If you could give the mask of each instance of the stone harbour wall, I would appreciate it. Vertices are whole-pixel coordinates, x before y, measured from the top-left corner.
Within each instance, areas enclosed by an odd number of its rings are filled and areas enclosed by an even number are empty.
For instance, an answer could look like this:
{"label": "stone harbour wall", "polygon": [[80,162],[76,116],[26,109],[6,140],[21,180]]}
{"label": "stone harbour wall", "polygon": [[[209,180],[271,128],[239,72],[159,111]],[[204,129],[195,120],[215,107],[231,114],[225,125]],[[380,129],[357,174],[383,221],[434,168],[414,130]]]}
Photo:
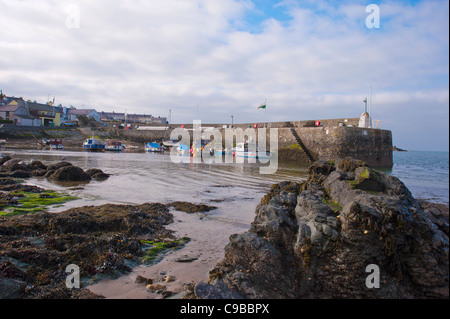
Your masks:
{"label": "stone harbour wall", "polygon": [[[348,157],[361,160],[374,167],[393,167],[392,150],[392,131],[378,129],[357,127],[359,119],[351,118],[349,119],[338,119],[320,120],[320,126],[316,127],[314,121],[271,122],[266,124],[266,148],[270,149],[270,128],[278,128],[278,145],[281,156],[280,160],[286,159],[304,164],[310,164],[307,156],[297,156],[302,149],[293,134],[292,129],[296,131],[304,145],[315,160],[336,161]],[[160,142],[164,139],[169,139],[172,129],[181,127],[177,125],[165,131],[116,130],[117,137],[143,143],[156,141]],[[202,123],[202,127],[217,128],[221,130],[224,144],[225,138],[225,128],[229,129],[230,125]],[[247,129],[254,128],[254,124],[247,123],[234,125],[233,128]],[[193,124],[187,124],[183,126],[190,131],[192,136]],[[264,127],[264,123],[257,123],[259,128]]]}
{"label": "stone harbour wall", "polygon": [[[297,133],[311,153],[315,155],[315,159],[329,161],[336,161],[348,157],[364,161],[370,166],[377,167],[393,167],[392,150],[392,132],[388,130],[372,129],[353,127],[346,127],[330,127],[308,128],[296,128]],[[289,143],[296,143],[290,131],[286,132],[286,128],[279,131],[279,136],[280,148]]]}

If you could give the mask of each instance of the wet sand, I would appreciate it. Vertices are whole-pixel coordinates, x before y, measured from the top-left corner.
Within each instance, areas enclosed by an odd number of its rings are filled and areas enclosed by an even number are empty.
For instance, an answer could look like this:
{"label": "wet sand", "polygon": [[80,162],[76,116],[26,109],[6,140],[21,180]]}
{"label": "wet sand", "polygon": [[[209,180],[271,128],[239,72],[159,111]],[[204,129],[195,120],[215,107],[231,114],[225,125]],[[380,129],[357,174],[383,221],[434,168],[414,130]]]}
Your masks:
{"label": "wet sand", "polygon": [[[110,299],[163,299],[162,294],[150,291],[144,284],[135,283],[137,275],[154,280],[154,284],[160,284],[166,287],[165,291],[170,291],[175,295],[184,291],[187,284],[194,283],[204,280],[208,280],[209,273],[224,256],[224,249],[230,235],[248,230],[250,224],[230,222],[228,227],[220,227],[213,216],[200,219],[200,214],[188,214],[172,210],[175,222],[165,228],[175,231],[175,237],[188,237],[192,240],[183,248],[166,254],[163,260],[151,266],[142,265],[134,268],[132,273],[116,279],[107,279],[86,288],[93,292]],[[191,262],[176,262],[177,259],[186,256],[197,259]],[[164,280],[166,276],[174,276],[176,280],[167,284]],[[182,294],[173,298],[181,298]]]}

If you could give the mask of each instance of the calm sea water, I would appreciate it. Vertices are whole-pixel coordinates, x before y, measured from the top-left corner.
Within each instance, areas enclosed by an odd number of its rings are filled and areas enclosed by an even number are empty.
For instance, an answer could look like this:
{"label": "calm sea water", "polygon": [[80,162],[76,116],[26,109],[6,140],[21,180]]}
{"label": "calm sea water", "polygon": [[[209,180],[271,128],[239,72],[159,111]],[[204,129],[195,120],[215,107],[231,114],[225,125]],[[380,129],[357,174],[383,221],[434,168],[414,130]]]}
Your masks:
{"label": "calm sea water", "polygon": [[394,165],[391,172],[387,172],[401,179],[416,198],[425,199],[434,202],[449,204],[449,152],[412,151],[407,152],[393,152]]}
{"label": "calm sea water", "polygon": [[[112,175],[106,182],[91,182],[78,189],[69,192],[82,199],[66,204],[72,207],[87,204],[118,203],[129,204],[151,202],[187,201],[218,206],[227,213],[225,218],[241,220],[243,209],[251,216],[241,221],[249,222],[253,217],[254,209],[262,197],[274,183],[287,180],[302,181],[307,177],[307,166],[289,165],[280,163],[278,171],[275,175],[260,175],[259,164],[208,164],[202,163],[176,164],[172,162],[168,154],[127,153],[100,153],[57,151],[16,150],[4,152],[10,155],[27,160],[38,159],[46,163],[59,161],[62,157],[83,169],[98,168]],[[449,204],[449,152],[429,152],[411,151],[409,152],[394,152],[394,167],[386,172],[400,178],[416,197],[442,203]],[[53,184],[44,179],[30,179],[30,183],[49,188],[67,191],[67,187]]]}
{"label": "calm sea water", "polygon": [[244,232],[253,220],[255,209],[257,205],[273,184],[286,180],[301,181],[306,178],[307,167],[299,167],[295,165],[280,165],[278,172],[273,175],[263,175],[259,173],[260,164],[253,164],[249,163],[239,164],[173,163],[169,154],[135,153],[101,153],[58,151],[15,150],[3,152],[13,157],[27,160],[36,159],[48,163],[59,161],[64,155],[65,160],[84,169],[98,168],[111,175],[109,179],[101,182],[93,181],[75,189],[65,186],[57,185],[42,178],[32,178],[27,182],[45,188],[65,191],[80,198],[52,211],[58,211],[73,207],[88,205],[99,205],[108,203],[125,204],[140,204],[150,202],[168,203],[174,201],[183,201],[214,206],[220,208],[207,216],[225,223],[246,228]]}

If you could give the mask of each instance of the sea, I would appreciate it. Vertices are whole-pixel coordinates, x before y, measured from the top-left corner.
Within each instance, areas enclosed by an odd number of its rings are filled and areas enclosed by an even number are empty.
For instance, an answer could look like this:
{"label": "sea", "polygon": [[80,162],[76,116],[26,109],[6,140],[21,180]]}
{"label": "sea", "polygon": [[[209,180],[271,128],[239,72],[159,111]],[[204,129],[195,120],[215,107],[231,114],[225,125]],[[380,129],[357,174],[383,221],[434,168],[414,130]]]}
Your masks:
{"label": "sea", "polygon": [[392,169],[386,172],[399,178],[408,188],[412,193],[415,198],[428,200],[429,201],[449,205],[449,152],[429,151],[410,151],[406,152],[393,152],[393,159],[394,165]]}
{"label": "sea", "polygon": [[[173,163],[168,153],[162,154],[129,152],[115,153],[99,153],[67,151],[28,150],[2,149],[3,153],[13,157],[27,160],[36,159],[48,163],[59,161],[63,159],[85,169],[98,168],[112,176],[105,182],[93,182],[70,191],[88,202],[92,200],[104,203],[140,203],[150,201],[169,202],[167,201],[224,202],[242,199],[242,203],[252,198],[255,203],[267,192],[274,183],[285,181],[301,181],[307,178],[307,166],[283,163],[279,163],[278,170],[275,174],[262,175],[259,167],[268,165],[247,163],[240,164],[232,163]],[[399,178],[408,188],[416,198],[449,205],[449,152],[425,151],[408,151],[406,152],[393,152],[393,168],[380,170]],[[56,185],[43,179],[35,178],[29,182],[39,186],[68,191],[67,185]]]}

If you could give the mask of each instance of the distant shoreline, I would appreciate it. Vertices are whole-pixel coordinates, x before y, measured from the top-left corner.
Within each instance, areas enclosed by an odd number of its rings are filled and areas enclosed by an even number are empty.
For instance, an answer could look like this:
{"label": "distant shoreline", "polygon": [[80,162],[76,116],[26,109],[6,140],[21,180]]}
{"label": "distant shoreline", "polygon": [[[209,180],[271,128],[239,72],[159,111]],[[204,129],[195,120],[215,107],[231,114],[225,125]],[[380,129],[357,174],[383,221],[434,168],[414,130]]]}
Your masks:
{"label": "distant shoreline", "polygon": [[406,150],[402,149],[395,146],[393,146],[393,151],[402,152],[409,152]]}

